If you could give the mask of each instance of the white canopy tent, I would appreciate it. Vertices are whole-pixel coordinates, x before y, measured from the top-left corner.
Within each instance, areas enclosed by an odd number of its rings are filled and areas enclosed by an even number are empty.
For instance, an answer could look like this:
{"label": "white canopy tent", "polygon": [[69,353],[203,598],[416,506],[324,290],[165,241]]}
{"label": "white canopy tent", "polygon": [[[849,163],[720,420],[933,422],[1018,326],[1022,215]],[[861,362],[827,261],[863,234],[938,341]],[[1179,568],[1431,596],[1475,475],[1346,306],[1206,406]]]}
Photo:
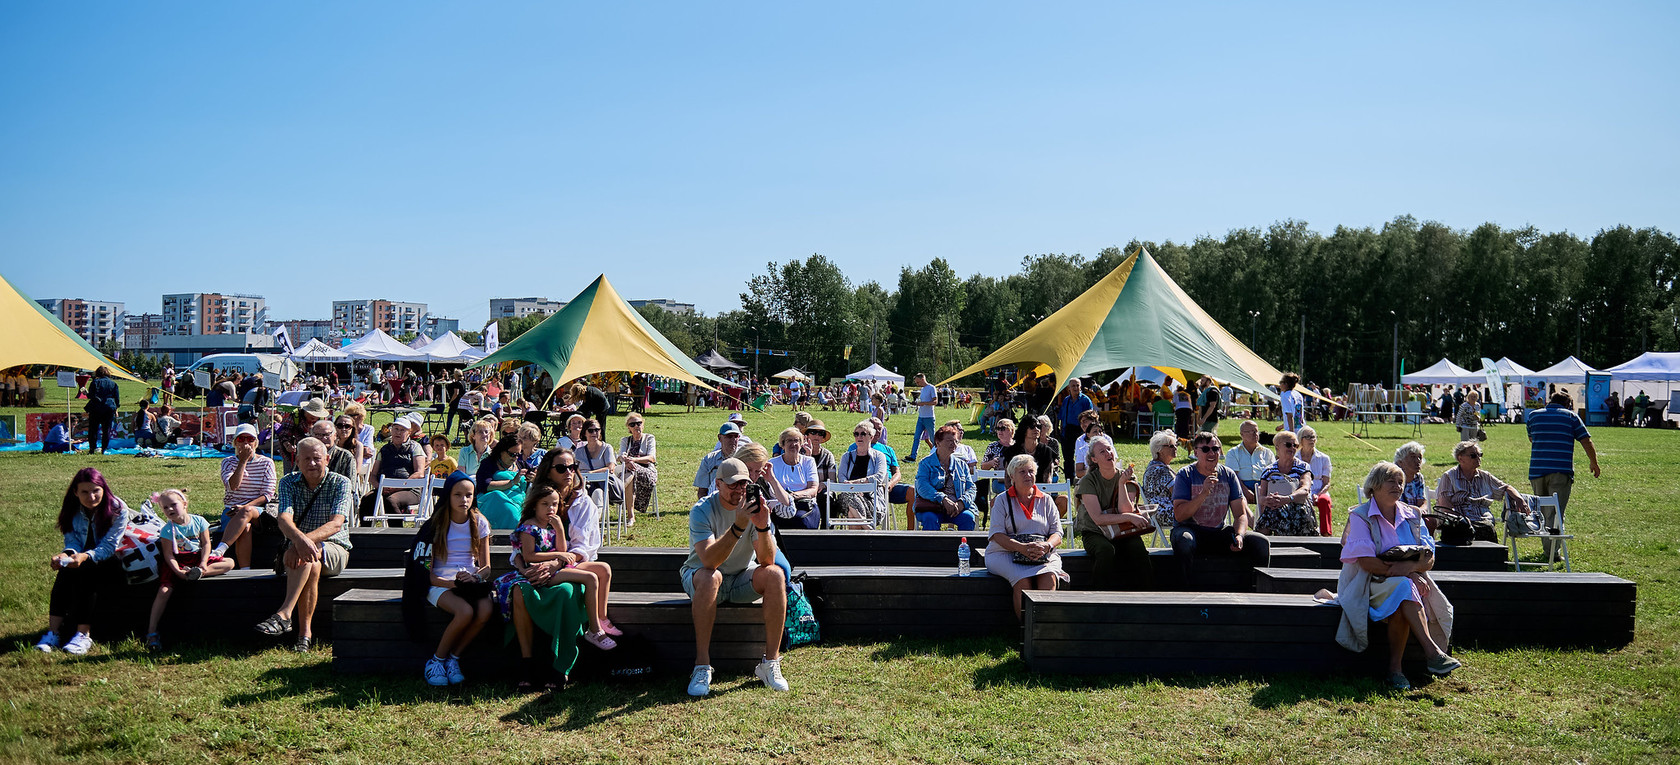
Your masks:
{"label": "white canopy tent", "polygon": [[418,335],[406,344],[409,348],[416,350],[421,350],[433,340],[424,335]]}
{"label": "white canopy tent", "polygon": [[1680,381],[1680,352],[1647,352],[1622,364],[1606,369],[1616,381]]}
{"label": "white canopy tent", "polygon": [[790,368],[772,375],[772,379],[785,379],[809,382],[811,378],[806,374],[796,368]]}
{"label": "white canopy tent", "polygon": [[[1495,362],[1493,366],[1498,372],[1501,378],[1507,383],[1518,383],[1527,381],[1534,374],[1533,370],[1527,368],[1508,357],[1504,357]],[[1487,370],[1485,366],[1475,374],[1485,377]]]}
{"label": "white canopy tent", "polygon": [[886,381],[902,385],[905,381],[904,377],[875,363],[864,369],[847,375],[847,379]]}
{"label": "white canopy tent", "polygon": [[352,343],[339,349],[351,359],[361,360],[421,362],[425,361],[421,353],[408,347],[380,330],[375,329]]}
{"label": "white canopy tent", "polygon": [[1600,371],[1589,366],[1572,355],[1563,360],[1545,369],[1535,372],[1527,378],[1529,383],[1536,384],[1585,384],[1587,373]]}
{"label": "white canopy tent", "polygon": [[1402,383],[1410,385],[1460,384],[1477,384],[1486,382],[1485,375],[1469,371],[1444,358],[1435,364],[1423,370],[1402,376]]}
{"label": "white canopy tent", "polygon": [[418,349],[422,356],[420,360],[436,363],[472,363],[483,355],[473,355],[474,347],[468,344],[452,332],[447,332]]}
{"label": "white canopy tent", "polygon": [[308,342],[297,348],[289,357],[295,361],[309,363],[341,363],[349,360],[349,356],[345,353],[327,345],[318,338],[311,338]]}

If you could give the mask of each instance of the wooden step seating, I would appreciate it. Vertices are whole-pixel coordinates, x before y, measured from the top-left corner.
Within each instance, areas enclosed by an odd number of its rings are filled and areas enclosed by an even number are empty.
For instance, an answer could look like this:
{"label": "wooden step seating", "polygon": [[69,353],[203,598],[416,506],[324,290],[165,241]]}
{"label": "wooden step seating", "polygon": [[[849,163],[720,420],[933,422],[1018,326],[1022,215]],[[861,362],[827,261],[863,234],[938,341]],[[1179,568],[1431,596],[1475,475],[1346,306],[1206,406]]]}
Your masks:
{"label": "wooden step seating", "polygon": [[[602,547],[599,558],[613,567],[615,590],[652,592],[680,592],[681,588],[677,573],[688,554],[687,550],[674,548]],[[403,553],[412,542],[414,530],[399,528],[353,529],[352,536],[353,548],[348,568],[395,568],[403,566]],[[510,557],[513,551],[506,532],[492,532],[490,552],[493,576],[499,576],[511,569]]]}
{"label": "wooden step seating", "polygon": [[[427,605],[428,630],[426,642],[410,641],[403,622],[400,590],[356,588],[339,595],[335,604],[336,633],[332,643],[334,671],[352,673],[419,673],[448,619],[445,612]],[[655,645],[657,665],[662,672],[686,674],[695,663],[690,600],[682,594],[614,592],[608,617],[627,633],[646,637]],[[711,644],[712,666],[727,672],[750,672],[765,652],[762,612],[758,606],[726,604],[719,607]],[[497,672],[514,669],[518,659],[517,643],[509,641],[508,629],[498,613],[463,656],[464,672]]]}
{"label": "wooden step seating", "polygon": [[[1509,569],[1509,550],[1505,545],[1477,540],[1472,545],[1456,546],[1443,544],[1437,547],[1437,561],[1434,569],[1444,571],[1505,571]],[[1321,567],[1327,569],[1340,569],[1341,542],[1339,537],[1269,536],[1274,548],[1281,546],[1301,547],[1320,553],[1322,560]]]}
{"label": "wooden step seating", "polygon": [[[160,629],[167,640],[270,640],[256,633],[254,626],[277,610],[285,594],[285,578],[267,568],[234,571],[182,585],[171,598]],[[356,587],[401,590],[403,579],[401,569],[348,569],[337,576],[321,579],[320,597],[311,628],[317,639],[332,636],[334,598]],[[143,635],[158,585],[154,583],[129,586],[125,594],[113,599],[111,607],[103,608],[94,629],[103,640],[130,634]]]}
{"label": "wooden step seating", "polygon": [[[1029,668],[1036,672],[1079,674],[1139,673],[1143,674],[1321,672],[1352,669],[1379,671],[1387,657],[1386,631],[1373,630],[1369,649],[1357,654],[1343,649],[1333,640],[1341,612],[1338,606],[1316,603],[1310,595],[1214,593],[1028,592],[1023,595],[1025,630],[1023,657]],[[1408,648],[1407,663],[1421,666],[1422,652],[1414,645]]]}
{"label": "wooden step seating", "polygon": [[[797,568],[830,566],[927,567],[955,572],[955,552],[960,539],[967,535],[971,546],[971,568],[983,572],[985,538],[974,533],[949,531],[871,531],[867,532],[794,530],[781,532],[783,551]],[[1200,591],[1253,592],[1254,584],[1252,569],[1235,556],[1207,556],[1198,561]],[[1181,574],[1170,549],[1151,549],[1157,589],[1181,590]],[[1271,567],[1321,567],[1321,554],[1308,549],[1273,544]],[[1086,589],[1089,584],[1090,563],[1082,549],[1061,549],[1063,568],[1070,575],[1072,589]]]}
{"label": "wooden step seating", "polygon": [[[1636,583],[1603,573],[1432,571],[1431,576],[1455,608],[1454,642],[1459,644],[1618,647],[1628,645],[1635,635]],[[1339,572],[1326,570],[1261,569],[1256,573],[1259,592],[1311,594],[1321,588],[1335,591]]]}

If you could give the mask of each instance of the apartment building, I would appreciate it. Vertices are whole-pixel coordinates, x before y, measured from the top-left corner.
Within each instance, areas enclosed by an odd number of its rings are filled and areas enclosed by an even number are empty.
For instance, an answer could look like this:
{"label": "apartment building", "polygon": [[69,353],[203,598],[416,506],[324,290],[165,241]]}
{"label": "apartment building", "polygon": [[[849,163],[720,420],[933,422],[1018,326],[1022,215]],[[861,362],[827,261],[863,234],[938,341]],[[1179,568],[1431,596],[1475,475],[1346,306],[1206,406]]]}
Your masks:
{"label": "apartment building", "polygon": [[379,329],[393,336],[409,333],[418,335],[424,331],[428,308],[427,304],[391,301],[382,299],[365,299],[361,300],[335,300],[332,304],[332,328],[344,332],[346,337],[357,338],[375,329]]}
{"label": "apartment building", "polygon": [[268,325],[266,301],[262,296],[231,293],[183,293],[162,295],[163,334],[167,336],[253,334],[262,334]]}
{"label": "apartment building", "polygon": [[524,298],[497,298],[489,300],[490,320],[507,319],[515,319],[534,314],[550,315],[559,312],[568,304],[564,301],[555,301],[540,297],[526,297]]}
{"label": "apartment building", "polygon": [[61,299],[38,299],[38,303],[77,334],[96,346],[106,340],[116,339],[120,341],[122,336],[122,323],[126,305],[122,302],[96,301],[77,298]]}

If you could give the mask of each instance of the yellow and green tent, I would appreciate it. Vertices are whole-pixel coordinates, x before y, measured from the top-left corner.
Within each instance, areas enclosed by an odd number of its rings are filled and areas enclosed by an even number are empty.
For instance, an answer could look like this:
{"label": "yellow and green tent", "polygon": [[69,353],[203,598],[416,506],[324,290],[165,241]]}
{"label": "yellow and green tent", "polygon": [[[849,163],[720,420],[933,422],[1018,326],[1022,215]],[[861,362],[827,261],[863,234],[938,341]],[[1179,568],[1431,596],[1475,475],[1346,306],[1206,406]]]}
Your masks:
{"label": "yellow and green tent", "polygon": [[1235,338],[1191,300],[1142,247],[1091,288],[1018,337],[941,384],[980,371],[1007,365],[1044,365],[1054,372],[1060,386],[1077,377],[1135,366],[1153,366],[1169,373],[1203,374],[1276,398],[1265,386],[1277,383],[1282,374]]}
{"label": "yellow and green tent", "polygon": [[0,339],[0,370],[25,365],[51,365],[72,369],[93,370],[102,365],[109,368],[113,376],[144,382],[104,355],[0,275],[0,324],[7,329]]}
{"label": "yellow and green tent", "polygon": [[635,309],[627,305],[603,274],[554,314],[467,368],[474,368],[510,362],[532,363],[547,371],[557,386],[567,381],[602,372],[638,372],[673,378],[711,389],[711,383],[727,382],[696,364],[646,321]]}

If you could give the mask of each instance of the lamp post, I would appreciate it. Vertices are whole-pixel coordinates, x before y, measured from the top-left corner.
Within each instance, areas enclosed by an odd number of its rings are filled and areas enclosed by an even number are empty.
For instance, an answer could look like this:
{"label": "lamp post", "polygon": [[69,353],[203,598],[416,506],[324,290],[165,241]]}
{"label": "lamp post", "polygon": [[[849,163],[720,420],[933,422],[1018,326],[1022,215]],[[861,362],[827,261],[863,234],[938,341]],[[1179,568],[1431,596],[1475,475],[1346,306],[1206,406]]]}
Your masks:
{"label": "lamp post", "polygon": [[1256,310],[1247,311],[1251,317],[1251,339],[1250,350],[1252,351],[1257,345],[1257,319],[1261,312]]}

